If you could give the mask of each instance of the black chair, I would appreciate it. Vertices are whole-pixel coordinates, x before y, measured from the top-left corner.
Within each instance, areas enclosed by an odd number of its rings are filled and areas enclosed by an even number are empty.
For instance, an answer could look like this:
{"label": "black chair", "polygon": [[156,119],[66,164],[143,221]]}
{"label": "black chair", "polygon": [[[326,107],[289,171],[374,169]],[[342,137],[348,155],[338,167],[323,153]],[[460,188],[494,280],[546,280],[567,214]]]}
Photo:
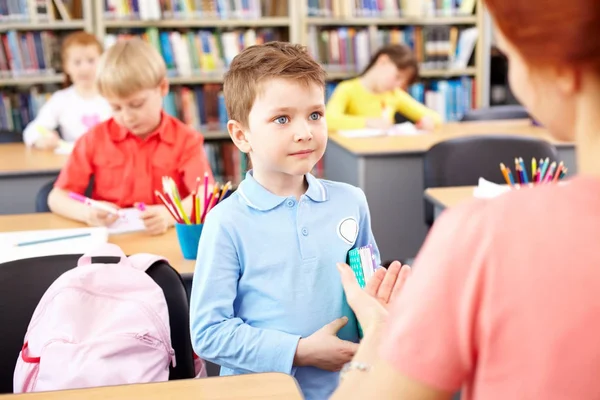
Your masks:
{"label": "black chair", "polygon": [[5,143],[21,143],[23,140],[22,132],[14,131],[6,129],[0,129],[0,144]]}
{"label": "black chair", "polygon": [[[57,255],[8,262],[0,265],[0,292],[3,300],[0,304],[0,371],[0,393],[13,393],[13,373],[26,331],[33,313],[39,301],[49,286],[63,273],[75,267],[80,255]],[[164,291],[169,313],[172,345],[175,351],[177,366],[170,368],[169,380],[190,378],[195,377],[193,355],[189,330],[189,310],[186,291],[180,276],[168,263],[157,262],[146,271]]]}
{"label": "black chair", "polygon": [[531,117],[524,107],[519,105],[507,105],[505,106],[496,106],[471,110],[465,113],[461,119],[461,121],[484,121],[497,120],[520,119],[526,119]]}
{"label": "black chair", "polygon": [[[537,159],[549,157],[552,162],[558,159],[557,149],[551,144],[543,140],[509,135],[486,135],[457,138],[438,143],[430,148],[424,155],[424,188],[435,187],[462,186],[477,185],[480,177],[496,183],[505,183],[498,164],[503,163],[514,172],[514,157],[522,157],[528,166],[533,156]],[[434,217],[434,208],[429,202],[425,201],[425,221],[430,227],[433,223]]]}
{"label": "black chair", "polygon": [[[56,181],[56,178],[55,178],[45,184],[41,187],[36,195],[35,204],[37,214],[38,213],[49,212],[51,211],[48,205],[48,197],[53,188]],[[93,176],[92,176],[89,184],[84,194],[88,197],[92,197],[93,180]]]}
{"label": "black chair", "polygon": [[[193,278],[193,273],[185,273],[181,274],[187,294],[188,298],[189,303],[191,293]],[[215,377],[220,375],[220,366],[209,361],[205,361],[207,373],[208,377]]]}

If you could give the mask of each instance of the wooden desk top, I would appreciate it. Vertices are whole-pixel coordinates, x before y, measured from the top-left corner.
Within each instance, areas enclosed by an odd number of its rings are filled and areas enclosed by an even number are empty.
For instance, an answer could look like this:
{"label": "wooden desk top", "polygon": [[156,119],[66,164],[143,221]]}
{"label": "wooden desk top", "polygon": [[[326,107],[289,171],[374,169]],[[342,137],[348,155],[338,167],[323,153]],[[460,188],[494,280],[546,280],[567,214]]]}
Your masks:
{"label": "wooden desk top", "polygon": [[[172,266],[181,273],[193,273],[195,265],[195,260],[185,260],[180,250],[176,235],[175,229],[171,228],[166,234],[159,236],[151,236],[141,232],[116,235],[109,236],[109,242],[119,245],[126,254],[143,253],[150,253],[162,256],[168,259]],[[51,213],[37,213],[33,214],[0,215],[0,231],[6,232],[28,230],[63,229],[84,227],[84,224],[66,219]]]}
{"label": "wooden desk top", "polygon": [[163,400],[172,399],[184,400],[188,399],[217,400],[240,400],[244,399],[279,400],[299,400],[303,398],[296,382],[291,376],[280,373],[265,373],[234,376],[171,381],[162,383],[139,384],[50,392],[45,392],[2,396],[7,400],[13,399],[34,400],[38,399],[53,400],[73,400],[77,399],[96,400],[133,399],[148,400],[159,399]]}
{"label": "wooden desk top", "polygon": [[0,176],[17,175],[25,175],[39,173],[58,173],[66,162],[68,156],[55,154],[51,151],[43,151],[30,148],[21,143],[0,144]]}
{"label": "wooden desk top", "polygon": [[443,209],[454,206],[467,199],[473,198],[474,186],[463,186],[461,187],[428,188],[424,191],[425,198],[436,206],[440,207]]}
{"label": "wooden desk top", "polygon": [[348,138],[335,133],[330,133],[329,138],[346,150],[357,155],[374,155],[423,153],[438,142],[458,137],[482,134],[496,134],[519,135],[544,139],[559,147],[575,146],[569,142],[560,142],[552,138],[546,129],[532,125],[529,120],[506,120],[504,121],[496,121],[453,123],[445,124],[434,132],[415,135],[397,136],[385,136],[370,138]]}

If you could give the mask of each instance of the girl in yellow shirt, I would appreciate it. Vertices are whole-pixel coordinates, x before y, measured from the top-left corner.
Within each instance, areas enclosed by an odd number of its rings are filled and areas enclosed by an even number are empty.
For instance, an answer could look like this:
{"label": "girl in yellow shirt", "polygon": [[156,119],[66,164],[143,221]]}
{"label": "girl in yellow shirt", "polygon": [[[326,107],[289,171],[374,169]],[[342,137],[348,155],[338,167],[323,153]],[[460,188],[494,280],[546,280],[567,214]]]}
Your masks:
{"label": "girl in yellow shirt", "polygon": [[418,77],[418,62],[409,47],[405,45],[388,45],[380,49],[372,58],[369,64],[359,77],[342,82],[337,86],[327,104],[326,115],[329,130],[347,130],[368,128],[385,129],[390,128],[394,123],[394,116],[397,111],[416,124],[418,128],[429,130],[433,129],[443,121],[439,114],[420,103],[409,95],[406,90]]}

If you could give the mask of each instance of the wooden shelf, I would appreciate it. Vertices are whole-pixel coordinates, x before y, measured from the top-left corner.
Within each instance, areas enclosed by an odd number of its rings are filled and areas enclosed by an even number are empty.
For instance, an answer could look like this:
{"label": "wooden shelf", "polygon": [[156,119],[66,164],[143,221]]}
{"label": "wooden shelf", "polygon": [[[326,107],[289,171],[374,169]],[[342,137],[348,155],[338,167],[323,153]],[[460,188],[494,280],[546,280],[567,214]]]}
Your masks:
{"label": "wooden shelf", "polygon": [[346,18],[342,19],[338,18],[308,17],[306,21],[309,25],[332,26],[367,26],[371,25],[378,26],[394,26],[399,25],[403,26],[410,25],[473,25],[477,23],[477,17],[472,15],[467,16],[450,16],[428,17],[417,17],[383,18],[362,17]]}
{"label": "wooden shelf", "polygon": [[22,86],[44,84],[56,84],[64,82],[64,74],[55,74],[53,75],[37,75],[17,77],[5,78],[0,78],[0,86]]}
{"label": "wooden shelf", "polygon": [[[465,69],[420,69],[419,74],[421,78],[433,78],[440,77],[438,78],[465,76],[475,76],[477,71],[475,67],[469,67]],[[360,73],[360,71],[346,70],[327,70],[327,80],[343,80],[357,77]]]}
{"label": "wooden shelf", "polygon": [[287,27],[290,23],[289,17],[266,17],[268,18],[254,19],[185,19],[161,20],[105,20],[104,24],[106,28],[114,29],[123,28],[146,28],[150,27],[163,28],[197,28],[226,27]]}
{"label": "wooden shelf", "polygon": [[3,32],[11,30],[23,31],[46,30],[73,30],[84,29],[86,24],[84,20],[73,20],[71,21],[62,21],[40,22],[35,23],[27,22],[14,22],[4,23],[0,24],[0,32]]}
{"label": "wooden shelf", "polygon": [[196,84],[219,83],[223,83],[223,78],[224,72],[208,72],[203,74],[188,76],[176,76],[168,78],[170,84],[175,85],[192,85]]}

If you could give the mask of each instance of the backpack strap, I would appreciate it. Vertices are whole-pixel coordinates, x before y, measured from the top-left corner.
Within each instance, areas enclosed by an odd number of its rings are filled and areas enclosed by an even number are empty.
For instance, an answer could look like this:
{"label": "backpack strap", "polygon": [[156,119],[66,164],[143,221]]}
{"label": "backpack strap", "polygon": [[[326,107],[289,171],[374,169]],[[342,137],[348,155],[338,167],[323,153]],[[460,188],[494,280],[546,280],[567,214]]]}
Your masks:
{"label": "backpack strap", "polygon": [[90,265],[94,263],[102,263],[107,261],[118,264],[129,265],[130,263],[128,259],[119,246],[109,243],[105,243],[98,246],[92,250],[86,253],[81,257],[79,258],[77,266],[81,266]]}
{"label": "backpack strap", "polygon": [[164,261],[168,263],[168,261],[166,258],[152,254],[146,253],[139,253],[129,256],[128,259],[132,267],[139,270],[144,272],[154,264],[159,261]]}

